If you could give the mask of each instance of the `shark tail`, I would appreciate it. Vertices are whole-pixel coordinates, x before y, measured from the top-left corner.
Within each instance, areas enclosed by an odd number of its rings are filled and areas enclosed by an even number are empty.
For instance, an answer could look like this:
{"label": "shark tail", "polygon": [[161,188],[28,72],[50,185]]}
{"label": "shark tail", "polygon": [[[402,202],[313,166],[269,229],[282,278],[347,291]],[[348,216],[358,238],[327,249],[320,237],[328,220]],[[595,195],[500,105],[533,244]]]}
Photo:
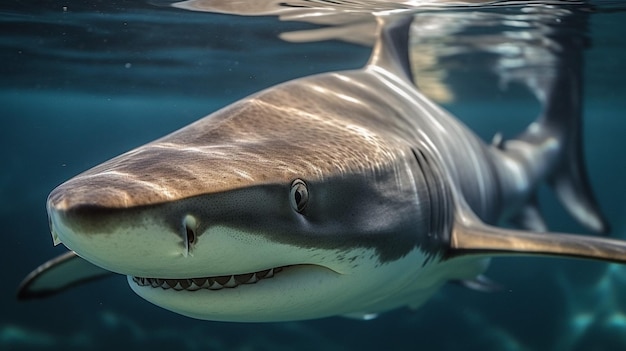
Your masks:
{"label": "shark tail", "polygon": [[523,230],[518,230],[491,226],[480,221],[461,197],[455,199],[457,206],[450,238],[450,246],[446,256],[450,258],[462,256],[531,255],[577,257],[626,264],[626,241],[595,236],[561,233],[545,233],[546,227],[537,204],[536,189],[541,182],[547,182],[567,211],[582,225],[593,232],[604,233],[609,232],[609,226],[601,212],[592,191],[586,171],[583,154],[581,121],[582,109],[582,50],[566,50],[560,54],[560,59],[568,62],[559,62],[545,74],[531,76],[525,83],[531,88],[544,107],[541,116],[516,138],[510,140],[494,139],[494,145],[502,158],[496,164],[503,194],[521,205],[521,209],[513,219]]}
{"label": "shark tail", "polygon": [[[573,218],[588,230],[598,233],[607,233],[610,227],[601,212],[592,190],[586,170],[583,154],[581,117],[582,113],[582,56],[578,53],[572,53],[566,57],[561,57],[568,62],[559,62],[546,74],[526,82],[543,106],[542,115],[535,121],[520,135],[514,139],[504,141],[496,139],[494,144],[505,153],[505,157],[513,158],[516,169],[508,172],[519,172],[520,165],[525,168],[524,172],[527,185],[535,189],[540,182],[544,180],[549,184],[559,201]],[[523,228],[541,232],[547,230],[538,207],[535,194],[530,196],[526,198],[519,212],[512,218],[512,222]],[[528,194],[528,189],[521,189],[519,184],[511,184],[513,178],[506,179],[504,186]]]}

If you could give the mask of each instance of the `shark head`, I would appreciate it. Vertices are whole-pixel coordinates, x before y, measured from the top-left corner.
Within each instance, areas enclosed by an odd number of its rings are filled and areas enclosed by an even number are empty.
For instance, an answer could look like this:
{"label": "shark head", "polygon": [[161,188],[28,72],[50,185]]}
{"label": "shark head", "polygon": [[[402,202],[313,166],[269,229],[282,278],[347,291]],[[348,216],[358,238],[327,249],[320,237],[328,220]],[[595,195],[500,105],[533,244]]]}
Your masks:
{"label": "shark head", "polygon": [[[435,181],[425,153],[349,117],[337,117],[336,111],[359,114],[350,103],[327,101],[312,114],[309,102],[332,98],[327,91],[314,96],[323,81],[310,80],[310,84],[283,85],[246,99],[163,138],[112,159],[64,183],[50,194],[47,204],[53,237],[87,260],[110,271],[125,274],[134,292],[156,304],[192,317],[222,320],[279,320],[311,318],[362,311],[367,312],[390,308],[376,304],[382,297],[391,295],[429,261],[441,255],[442,243],[447,242],[445,213],[436,209],[445,207],[445,190]],[[285,99],[300,101],[286,107]],[[346,78],[335,74],[334,81]]]}

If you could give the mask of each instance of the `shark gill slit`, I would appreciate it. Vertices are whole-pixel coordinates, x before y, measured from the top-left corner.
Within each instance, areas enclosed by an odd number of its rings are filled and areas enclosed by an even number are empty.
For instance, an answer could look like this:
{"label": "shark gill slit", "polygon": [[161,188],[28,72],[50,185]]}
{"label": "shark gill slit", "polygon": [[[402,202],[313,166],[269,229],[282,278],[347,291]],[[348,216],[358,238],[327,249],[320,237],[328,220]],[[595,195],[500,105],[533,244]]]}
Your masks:
{"label": "shark gill slit", "polygon": [[[446,206],[445,197],[446,197],[445,190],[442,186],[440,178],[436,173],[435,165],[431,164],[426,156],[420,148],[412,149],[411,150],[424,177],[429,204],[430,212],[428,227],[429,232],[428,237],[439,241],[438,237],[433,238],[430,236],[437,236],[441,232],[450,229],[446,226],[449,215],[447,208],[440,208]],[[422,267],[426,266],[437,254],[429,251],[431,250],[425,250],[428,254],[422,263]]]}

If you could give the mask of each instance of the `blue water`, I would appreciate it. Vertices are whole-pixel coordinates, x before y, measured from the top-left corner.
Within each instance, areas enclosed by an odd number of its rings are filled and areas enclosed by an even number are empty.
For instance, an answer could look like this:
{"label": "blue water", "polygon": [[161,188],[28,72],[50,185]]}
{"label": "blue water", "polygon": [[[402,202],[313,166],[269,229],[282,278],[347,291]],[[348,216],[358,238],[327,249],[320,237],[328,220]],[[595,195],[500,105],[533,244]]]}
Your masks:
{"label": "blue water", "polygon": [[[133,294],[123,277],[114,277],[43,300],[17,302],[14,292],[22,278],[36,266],[65,250],[52,245],[45,210],[45,197],[56,185],[91,166],[172,131],[249,94],[282,81],[320,72],[362,67],[369,57],[369,47],[339,41],[288,43],[278,38],[279,33],[317,28],[311,23],[280,21],[273,17],[244,17],[187,11],[139,1],[101,2],[93,0],[32,5],[25,1],[12,0],[0,3],[0,161],[0,221],[2,225],[0,311],[0,350],[149,348],[161,350],[330,350],[361,349],[486,350],[626,350],[626,267],[598,262],[541,258],[495,258],[487,275],[507,288],[502,292],[485,294],[450,284],[418,311],[396,310],[367,323],[337,317],[313,321],[265,324],[235,324],[193,320],[155,307]],[[584,115],[584,150],[591,180],[602,209],[612,225],[612,236],[626,239],[625,216],[626,142],[626,81],[626,13],[619,3],[599,2],[597,11],[585,11],[585,25],[568,34],[586,37]],[[535,118],[539,107],[529,90],[517,81],[504,86],[492,69],[494,56],[473,52],[442,57],[440,64],[454,97],[441,102],[487,140],[498,130],[510,136]],[[541,193],[542,206],[551,229],[585,233],[562,209],[548,190]],[[496,35],[512,28],[501,24],[495,28],[475,27],[472,33]]]}

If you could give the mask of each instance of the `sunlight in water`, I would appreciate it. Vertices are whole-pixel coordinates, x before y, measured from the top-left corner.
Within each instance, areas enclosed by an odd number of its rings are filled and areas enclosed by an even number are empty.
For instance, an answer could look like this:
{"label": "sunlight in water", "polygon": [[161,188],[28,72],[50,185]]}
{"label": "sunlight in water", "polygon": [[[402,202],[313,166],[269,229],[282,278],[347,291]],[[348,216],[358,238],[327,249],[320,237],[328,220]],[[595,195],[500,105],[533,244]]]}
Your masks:
{"label": "sunlight in water", "polygon": [[626,267],[616,264],[611,264],[606,267],[601,277],[595,285],[586,287],[576,286],[563,275],[559,276],[559,282],[562,288],[571,317],[567,332],[556,350],[569,350],[582,340],[586,339],[600,327],[606,332],[619,338],[626,334],[626,315],[621,291],[626,290]]}

